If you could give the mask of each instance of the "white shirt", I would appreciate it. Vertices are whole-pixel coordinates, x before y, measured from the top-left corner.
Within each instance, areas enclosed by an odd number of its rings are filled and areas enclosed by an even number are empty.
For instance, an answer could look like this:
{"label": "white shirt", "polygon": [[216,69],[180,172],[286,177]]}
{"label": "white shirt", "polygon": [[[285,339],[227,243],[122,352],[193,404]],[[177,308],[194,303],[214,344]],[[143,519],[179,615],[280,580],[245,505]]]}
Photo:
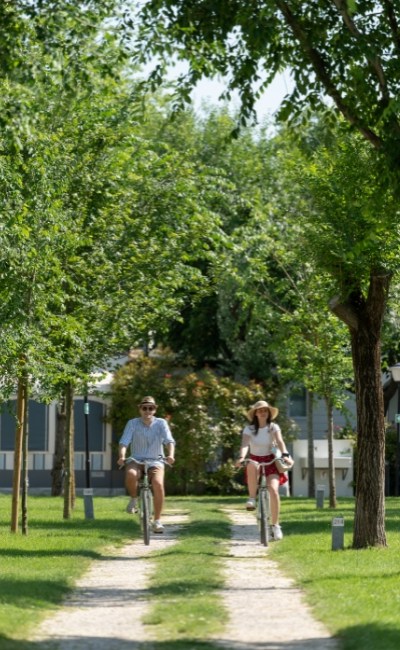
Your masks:
{"label": "white shirt", "polygon": [[258,456],[265,456],[272,453],[271,449],[272,445],[275,440],[277,431],[280,432],[280,427],[275,423],[271,423],[271,424],[258,429],[258,432],[255,436],[255,428],[251,425],[246,425],[243,430],[242,436],[249,436],[249,450],[251,454]]}
{"label": "white shirt", "polygon": [[145,460],[154,460],[153,466],[161,466],[160,462],[156,463],[156,459],[163,455],[163,446],[171,443],[176,444],[172,435],[166,419],[154,417],[149,425],[144,424],[142,419],[139,417],[128,421],[118,444],[128,447],[130,444],[130,454],[140,461]]}

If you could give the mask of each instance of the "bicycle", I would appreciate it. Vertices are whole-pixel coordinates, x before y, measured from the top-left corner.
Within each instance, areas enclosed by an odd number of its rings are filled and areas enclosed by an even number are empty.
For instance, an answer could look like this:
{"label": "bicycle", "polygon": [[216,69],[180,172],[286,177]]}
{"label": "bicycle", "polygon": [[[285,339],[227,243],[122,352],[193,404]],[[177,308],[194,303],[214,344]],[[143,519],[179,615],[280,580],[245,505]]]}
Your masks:
{"label": "bicycle", "polygon": [[245,460],[246,465],[251,462],[255,463],[260,470],[258,480],[258,487],[257,498],[256,513],[257,523],[260,535],[260,541],[263,546],[268,546],[270,535],[270,506],[269,493],[267,483],[266,472],[262,469],[275,463],[276,458],[274,458],[268,462],[260,462],[256,463],[250,459]]}
{"label": "bicycle", "polygon": [[[153,496],[151,484],[148,474],[148,470],[154,463],[154,459],[141,461],[131,456],[125,459],[125,465],[132,462],[143,468],[138,484],[138,492],[137,499],[141,530],[143,535],[143,540],[145,545],[150,545],[150,535],[153,516]],[[165,465],[169,465],[165,458],[161,457],[158,460],[162,461]]]}

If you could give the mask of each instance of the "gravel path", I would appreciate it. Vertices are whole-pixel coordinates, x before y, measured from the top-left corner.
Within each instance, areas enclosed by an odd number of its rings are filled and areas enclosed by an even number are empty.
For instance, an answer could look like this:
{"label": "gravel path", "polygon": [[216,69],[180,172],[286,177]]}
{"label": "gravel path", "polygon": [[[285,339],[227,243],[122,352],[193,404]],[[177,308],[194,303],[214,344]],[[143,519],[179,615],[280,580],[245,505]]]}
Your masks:
{"label": "gravel path", "polygon": [[[116,553],[96,561],[78,583],[73,593],[58,612],[44,621],[32,639],[41,649],[73,650],[151,650],[153,640],[142,620],[150,604],[146,590],[147,577],[152,570],[152,564],[147,557],[149,553],[175,543],[177,529],[186,519],[185,513],[166,512],[163,518],[166,526],[164,535],[152,536],[151,546],[145,547],[141,540],[134,541]],[[267,557],[268,551],[257,543],[257,533],[254,516],[249,513],[230,509],[229,514],[232,520],[232,536],[225,567],[226,583],[221,595],[230,615],[230,621],[224,634],[213,640],[217,646],[233,650],[336,650],[337,645],[323,626],[314,620],[299,591],[290,580],[281,575],[275,563]]]}
{"label": "gravel path", "polygon": [[230,620],[222,640],[218,638],[218,645],[234,650],[336,650],[338,646],[325,627],[314,619],[300,591],[289,578],[283,576],[275,562],[268,558],[268,550],[257,541],[258,531],[254,514],[230,509],[228,513],[233,523],[230,556],[225,565],[225,588],[221,593],[226,607],[230,614]]}

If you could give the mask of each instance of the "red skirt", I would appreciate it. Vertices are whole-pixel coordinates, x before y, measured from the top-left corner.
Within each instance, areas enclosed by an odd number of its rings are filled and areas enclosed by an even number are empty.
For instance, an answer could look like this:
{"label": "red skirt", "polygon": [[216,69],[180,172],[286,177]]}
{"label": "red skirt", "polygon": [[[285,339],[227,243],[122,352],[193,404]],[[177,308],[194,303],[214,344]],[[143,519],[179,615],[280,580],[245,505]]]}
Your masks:
{"label": "red skirt", "polygon": [[[279,485],[283,485],[288,482],[288,478],[287,473],[279,473],[274,463],[270,463],[272,464],[262,467],[262,469],[267,477],[271,475],[278,476],[279,480]],[[263,462],[269,462],[275,458],[274,454],[270,454],[265,456],[258,456],[251,454],[249,456],[250,459],[260,463]],[[246,484],[247,482],[247,472],[246,474]]]}

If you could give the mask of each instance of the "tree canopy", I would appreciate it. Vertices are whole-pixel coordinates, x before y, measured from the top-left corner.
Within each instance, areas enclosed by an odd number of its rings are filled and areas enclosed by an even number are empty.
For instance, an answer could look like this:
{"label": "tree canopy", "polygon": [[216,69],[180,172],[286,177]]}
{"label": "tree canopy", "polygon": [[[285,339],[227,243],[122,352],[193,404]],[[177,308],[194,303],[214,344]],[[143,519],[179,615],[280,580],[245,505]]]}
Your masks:
{"label": "tree canopy", "polygon": [[232,90],[238,90],[242,100],[244,117],[250,116],[256,99],[280,71],[289,69],[294,81],[294,89],[282,104],[279,117],[298,116],[306,109],[326,109],[328,97],[349,123],[390,160],[398,172],[400,164],[399,150],[400,126],[399,120],[400,52],[399,8],[390,0],[377,1],[335,0],[331,2],[318,1],[268,0],[244,4],[238,0],[149,0],[141,5],[140,49],[139,60],[147,60],[156,55],[157,64],[152,78],[157,81],[173,55],[189,62],[189,74],[181,76],[180,85],[185,92],[204,76],[219,73],[227,79],[227,97]]}

